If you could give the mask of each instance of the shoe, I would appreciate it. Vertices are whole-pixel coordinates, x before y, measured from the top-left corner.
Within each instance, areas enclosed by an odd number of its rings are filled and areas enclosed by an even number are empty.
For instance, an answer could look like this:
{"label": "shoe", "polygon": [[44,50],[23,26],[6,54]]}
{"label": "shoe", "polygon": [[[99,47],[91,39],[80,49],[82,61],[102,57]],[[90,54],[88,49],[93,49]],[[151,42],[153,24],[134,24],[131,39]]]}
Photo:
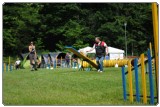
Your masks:
{"label": "shoe", "polygon": [[100,69],[98,69],[98,72],[100,72]]}

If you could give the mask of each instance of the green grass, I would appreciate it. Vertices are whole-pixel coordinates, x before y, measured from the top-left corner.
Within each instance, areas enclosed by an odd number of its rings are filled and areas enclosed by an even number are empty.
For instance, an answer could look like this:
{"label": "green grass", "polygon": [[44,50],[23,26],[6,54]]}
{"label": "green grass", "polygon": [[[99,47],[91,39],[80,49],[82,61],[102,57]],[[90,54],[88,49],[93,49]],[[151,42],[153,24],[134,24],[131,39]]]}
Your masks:
{"label": "green grass", "polygon": [[104,73],[100,73],[93,71],[88,72],[86,71],[80,71],[73,69],[68,69],[58,68],[56,69],[51,70],[43,69],[39,69],[38,71],[32,72],[28,69],[24,69],[10,72],[3,72],[3,104],[6,105],[143,105],[143,103],[136,103],[138,102],[131,103],[129,100],[125,101],[123,99],[122,85],[121,72],[121,68],[105,68],[105,72]]}

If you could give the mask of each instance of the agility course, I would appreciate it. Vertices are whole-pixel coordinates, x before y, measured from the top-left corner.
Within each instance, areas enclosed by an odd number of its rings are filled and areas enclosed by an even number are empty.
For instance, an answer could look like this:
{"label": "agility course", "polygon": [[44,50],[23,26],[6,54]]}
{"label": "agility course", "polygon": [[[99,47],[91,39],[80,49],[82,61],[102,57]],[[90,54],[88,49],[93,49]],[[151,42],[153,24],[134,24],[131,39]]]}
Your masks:
{"label": "agility course", "polygon": [[[148,59],[146,62],[144,59],[144,54],[141,54],[140,59],[141,57],[141,62],[140,62],[142,78],[142,85],[143,93],[141,96],[139,91],[138,72],[138,68],[139,62],[138,64],[138,59],[134,59],[133,61],[134,61],[133,65],[134,65],[132,69],[131,60],[117,60],[111,61],[113,60],[107,60],[109,61],[104,60],[103,66],[106,67],[112,67],[116,65],[114,64],[119,64],[117,65],[122,66],[122,71],[123,89],[123,96],[125,101],[127,98],[127,94],[129,97],[129,99],[132,103],[134,100],[134,98],[132,97],[136,96],[136,101],[139,102],[140,102],[140,97],[143,97],[143,103],[146,104],[147,102],[147,98],[151,99],[150,100],[150,104],[155,104],[155,101],[153,100],[157,99],[156,104],[158,101],[158,76],[159,78],[158,73],[158,20],[157,9],[157,5],[156,3],[152,3],[152,10],[153,26],[154,38],[155,62],[155,80],[156,87],[153,86],[153,79],[152,72],[153,74],[152,67],[152,49],[151,42],[149,45],[150,49],[148,49],[147,54]],[[82,63],[83,68],[84,67],[89,67],[90,65],[95,68],[97,69],[96,61],[95,60],[91,60],[81,53],[77,52],[74,48],[70,47],[65,47],[67,48],[72,52],[84,60],[86,62]],[[150,91],[150,95],[148,96],[147,97],[146,84],[146,80],[145,69],[149,71],[149,80],[150,88],[149,86]],[[132,74],[132,73],[132,70],[136,71],[135,72],[135,78],[136,94],[133,94]],[[126,82],[125,75],[128,74],[129,82],[128,81],[129,87],[129,94],[126,93]],[[128,65],[128,72],[125,73],[125,65]],[[156,88],[156,96],[154,96],[154,88]],[[149,63],[148,64],[148,67],[145,67],[145,62]]]}
{"label": "agility course", "polygon": [[[158,103],[159,94],[158,89],[159,70],[158,61],[159,58],[158,53],[158,25],[157,4],[153,2],[152,7],[153,20],[154,40],[154,55],[152,55],[152,46],[150,42],[149,48],[146,52],[147,54],[142,53],[139,58],[132,59],[106,60],[103,62],[106,72],[99,74],[95,72],[75,72],[79,70],[69,69],[73,67],[71,65],[79,67],[79,65],[72,62],[72,58],[70,58],[70,68],[65,67],[65,60],[61,52],[57,53],[56,52],[44,54],[42,54],[38,57],[41,61],[41,68],[48,68],[46,69],[54,68],[54,70],[50,70],[42,69],[36,72],[28,72],[28,69],[22,69],[13,73],[9,73],[8,71],[12,72],[14,69],[14,65],[10,63],[10,56],[8,63],[3,63],[2,69],[4,77],[4,90],[8,92],[7,94],[5,92],[5,97],[4,101],[8,104],[66,104],[83,104],[84,100],[88,104],[103,104],[101,105],[108,104],[149,104],[154,105]],[[95,60],[92,60],[83,54],[72,47],[66,47],[68,50],[78,56],[82,61],[80,60],[81,68],[93,68],[97,69],[97,65]],[[24,58],[21,64],[23,68],[29,68],[29,63],[28,56],[24,56]],[[30,96],[33,96],[33,92],[35,94],[33,98],[30,99]],[[122,97],[122,93],[119,91],[123,91],[123,100]],[[119,67],[115,68],[116,63]],[[13,88],[14,85],[19,88]],[[27,87],[31,85],[33,87]],[[8,97],[6,99],[6,94]],[[17,79],[17,75],[19,76]],[[122,79],[122,85],[121,81]]]}

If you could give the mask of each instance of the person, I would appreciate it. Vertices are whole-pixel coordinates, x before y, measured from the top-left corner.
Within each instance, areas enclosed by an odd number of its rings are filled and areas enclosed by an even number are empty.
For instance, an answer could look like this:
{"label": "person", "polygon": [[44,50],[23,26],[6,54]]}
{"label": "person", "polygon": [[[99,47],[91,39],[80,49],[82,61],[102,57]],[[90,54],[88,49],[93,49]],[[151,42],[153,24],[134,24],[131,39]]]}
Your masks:
{"label": "person", "polygon": [[103,72],[103,61],[105,57],[106,54],[107,56],[108,52],[108,48],[107,44],[103,41],[102,42],[100,37],[96,37],[95,39],[95,43],[92,49],[91,49],[85,52],[89,52],[94,50],[95,48],[96,54],[96,62],[98,65],[98,72]]}
{"label": "person", "polygon": [[65,63],[67,68],[69,67],[70,59],[69,53],[66,53],[65,59]]}
{"label": "person", "polygon": [[19,59],[18,57],[15,63],[16,70],[20,68],[20,65],[21,61]]}
{"label": "person", "polygon": [[36,52],[36,48],[34,44],[32,43],[34,42],[30,42],[29,49],[29,57],[30,61],[31,71],[37,70],[36,65],[36,59],[37,55]]}

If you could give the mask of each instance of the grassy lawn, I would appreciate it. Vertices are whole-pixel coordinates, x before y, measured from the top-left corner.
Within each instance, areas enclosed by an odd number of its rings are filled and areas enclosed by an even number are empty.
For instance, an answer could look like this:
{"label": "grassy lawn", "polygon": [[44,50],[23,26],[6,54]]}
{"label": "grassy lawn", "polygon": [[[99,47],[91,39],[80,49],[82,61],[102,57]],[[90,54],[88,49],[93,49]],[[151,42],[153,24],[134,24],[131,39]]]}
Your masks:
{"label": "grassy lawn", "polygon": [[44,69],[40,69],[37,71],[32,72],[28,69],[24,69],[16,71],[8,72],[3,72],[3,104],[6,105],[143,105],[143,103],[138,103],[136,102],[132,103],[128,101],[130,100],[125,101],[123,100],[122,83],[121,72],[121,68],[105,68],[105,72],[104,73],[100,73],[93,71],[88,72],[86,71],[80,71],[73,69],[62,68],[58,68],[56,69],[50,70]]}

